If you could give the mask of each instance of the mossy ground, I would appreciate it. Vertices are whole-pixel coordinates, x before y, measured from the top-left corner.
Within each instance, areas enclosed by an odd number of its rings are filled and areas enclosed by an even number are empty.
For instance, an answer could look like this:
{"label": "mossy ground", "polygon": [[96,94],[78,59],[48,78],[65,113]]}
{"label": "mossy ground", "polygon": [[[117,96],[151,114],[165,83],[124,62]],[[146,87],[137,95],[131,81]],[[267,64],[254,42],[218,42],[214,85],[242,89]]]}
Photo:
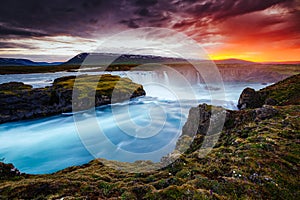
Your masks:
{"label": "mossy ground", "polygon": [[100,76],[94,75],[84,75],[76,77],[75,76],[71,77],[63,77],[62,79],[58,79],[53,83],[54,87],[63,87],[64,89],[77,90],[80,94],[79,98],[83,98],[88,96],[91,92],[95,92],[99,95],[111,96],[113,91],[116,93],[128,94],[132,94],[136,89],[142,89],[142,86],[135,83],[131,80],[127,78],[122,78],[119,76],[114,76],[109,74],[105,74]]}
{"label": "mossy ground", "polygon": [[33,88],[31,87],[33,86],[25,84],[18,82],[9,82],[11,83],[6,83],[0,84],[0,94],[9,95],[13,95],[19,92],[20,91],[29,91]]}
{"label": "mossy ground", "polygon": [[297,74],[275,84],[265,88],[259,91],[261,93],[267,93],[266,98],[271,98],[277,101],[279,106],[280,105],[299,104],[300,102],[300,83],[299,78],[300,80],[300,74]]}

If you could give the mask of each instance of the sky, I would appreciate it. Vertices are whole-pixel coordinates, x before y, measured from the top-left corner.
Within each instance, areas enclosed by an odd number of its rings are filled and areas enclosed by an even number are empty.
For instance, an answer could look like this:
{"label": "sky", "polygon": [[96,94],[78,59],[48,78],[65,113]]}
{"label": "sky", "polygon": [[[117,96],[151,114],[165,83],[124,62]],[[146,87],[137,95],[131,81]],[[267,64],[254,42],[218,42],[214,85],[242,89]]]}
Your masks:
{"label": "sky", "polygon": [[[260,62],[277,61],[300,61],[300,0],[112,0],[28,0],[24,1],[12,0],[1,0],[0,15],[0,57],[26,58],[36,61],[64,61],[81,52],[90,52],[97,48],[108,38],[123,31],[129,31],[133,39],[135,35],[135,30],[145,27],[164,28],[179,32],[191,38],[204,48],[211,59],[221,59],[234,58]],[[157,34],[152,37],[162,42],[167,39],[168,35]],[[147,45],[147,41],[140,41],[140,46]],[[121,40],[117,42],[122,44]]]}

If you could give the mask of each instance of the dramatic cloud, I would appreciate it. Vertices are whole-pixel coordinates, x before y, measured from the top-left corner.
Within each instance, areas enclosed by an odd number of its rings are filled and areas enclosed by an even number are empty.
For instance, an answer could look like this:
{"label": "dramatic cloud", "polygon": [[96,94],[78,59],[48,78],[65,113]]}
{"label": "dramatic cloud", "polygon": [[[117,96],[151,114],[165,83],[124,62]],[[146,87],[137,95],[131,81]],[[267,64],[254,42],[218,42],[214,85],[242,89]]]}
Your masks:
{"label": "dramatic cloud", "polygon": [[8,38],[13,37],[40,37],[47,36],[48,34],[37,31],[24,28],[17,28],[2,24],[0,24],[0,37],[4,37]]}
{"label": "dramatic cloud", "polygon": [[23,44],[19,43],[7,42],[0,42],[0,45],[1,49],[9,49],[9,50],[13,49],[17,50],[15,49],[36,49],[31,45]]}
{"label": "dramatic cloud", "polygon": [[[41,51],[49,50],[53,46],[59,46],[63,41],[57,39],[62,37],[73,38],[70,43],[64,44],[65,50],[68,49],[69,55],[82,49],[77,49],[83,41],[90,39],[94,41],[105,38],[121,31],[143,27],[158,27],[169,28],[187,34],[205,47],[213,57],[219,58],[228,57],[242,57],[254,60],[259,54],[262,61],[271,54],[265,46],[269,46],[270,51],[280,51],[280,47],[285,53],[292,52],[284,59],[299,59],[296,55],[300,53],[299,41],[300,29],[300,0],[294,0],[167,0],[134,0],[130,1],[120,0],[109,1],[103,0],[80,0],[76,1],[68,0],[30,0],[24,1],[6,0],[0,8],[0,56],[15,53],[15,49],[35,49],[36,56]],[[86,42],[85,47],[94,42]]]}

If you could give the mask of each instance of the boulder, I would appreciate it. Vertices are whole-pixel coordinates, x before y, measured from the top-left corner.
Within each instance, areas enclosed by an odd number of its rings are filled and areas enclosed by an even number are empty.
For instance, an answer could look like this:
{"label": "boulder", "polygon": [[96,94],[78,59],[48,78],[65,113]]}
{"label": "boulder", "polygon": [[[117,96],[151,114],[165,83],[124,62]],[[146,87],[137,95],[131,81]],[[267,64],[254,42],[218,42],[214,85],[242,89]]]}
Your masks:
{"label": "boulder", "polygon": [[7,180],[13,178],[13,177],[21,175],[20,171],[19,170],[15,168],[13,164],[7,164],[0,162],[0,180]]}
{"label": "boulder", "polygon": [[271,118],[277,114],[278,114],[278,110],[269,105],[265,105],[261,108],[259,108],[255,109],[255,120],[258,121],[259,121]]}
{"label": "boulder", "polygon": [[239,98],[237,107],[242,110],[243,109],[250,108],[254,108],[261,107],[263,104],[260,94],[257,93],[254,89],[250,88],[245,88],[242,92]]}

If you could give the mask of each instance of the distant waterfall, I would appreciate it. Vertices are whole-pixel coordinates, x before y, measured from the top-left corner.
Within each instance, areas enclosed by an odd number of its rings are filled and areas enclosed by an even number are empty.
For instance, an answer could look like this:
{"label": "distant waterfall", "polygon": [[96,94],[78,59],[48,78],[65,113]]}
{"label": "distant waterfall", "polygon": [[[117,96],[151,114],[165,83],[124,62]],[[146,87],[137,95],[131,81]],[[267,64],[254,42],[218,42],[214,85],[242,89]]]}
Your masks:
{"label": "distant waterfall", "polygon": [[[151,83],[159,83],[167,86],[177,81],[176,79],[178,76],[173,76],[173,74],[169,72],[165,71],[126,71],[122,72],[117,72],[112,74],[118,75],[122,77],[127,77],[133,81],[134,82],[140,84]],[[199,72],[196,72],[187,70],[185,71],[180,71],[179,73],[192,85],[196,84],[200,84],[202,81]]]}
{"label": "distant waterfall", "polygon": [[179,71],[177,70],[169,70],[171,71],[163,70],[156,71],[133,71],[113,72],[114,75],[118,75],[122,77],[126,77],[130,79],[134,82],[143,85],[145,91],[147,96],[156,97],[166,99],[177,99],[179,95],[179,97],[187,97],[193,94],[190,86],[196,86],[200,81],[200,75],[194,72],[196,71],[184,70]]}
{"label": "distant waterfall", "polygon": [[199,85],[201,82],[201,80],[199,72],[197,72],[197,84]]}
{"label": "distant waterfall", "polygon": [[158,83],[164,85],[169,85],[169,76],[167,72],[145,71],[126,71],[119,73],[121,72],[114,73],[112,74],[118,75],[122,77],[126,77],[132,80],[133,82],[144,85],[144,84],[148,83]]}
{"label": "distant waterfall", "polygon": [[166,71],[163,72],[164,76],[164,80],[167,85],[171,84],[169,83],[169,79],[168,75]]}

